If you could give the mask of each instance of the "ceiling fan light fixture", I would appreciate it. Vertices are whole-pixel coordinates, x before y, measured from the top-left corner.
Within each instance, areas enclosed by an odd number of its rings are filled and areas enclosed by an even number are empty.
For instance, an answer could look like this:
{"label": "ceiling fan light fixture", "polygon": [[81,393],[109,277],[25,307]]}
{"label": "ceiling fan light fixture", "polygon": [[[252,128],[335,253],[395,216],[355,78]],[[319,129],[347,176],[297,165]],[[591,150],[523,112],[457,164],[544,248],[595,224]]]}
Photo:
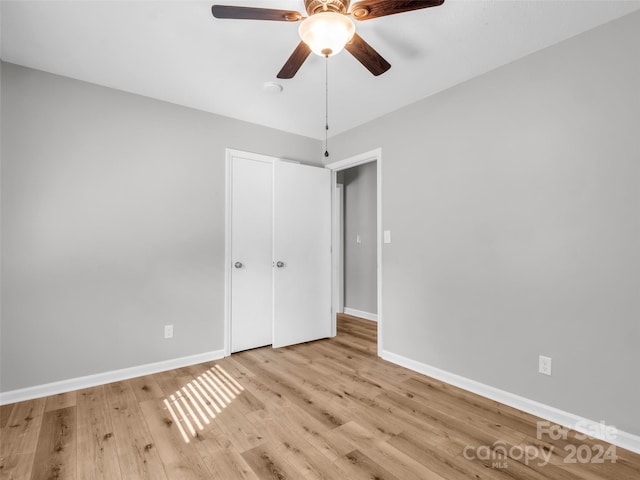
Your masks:
{"label": "ceiling fan light fixture", "polygon": [[351,39],[355,32],[355,26],[352,20],[348,16],[335,12],[322,12],[313,15],[305,19],[300,25],[299,30],[299,34],[301,38],[315,54],[325,57],[334,55],[340,52]]}

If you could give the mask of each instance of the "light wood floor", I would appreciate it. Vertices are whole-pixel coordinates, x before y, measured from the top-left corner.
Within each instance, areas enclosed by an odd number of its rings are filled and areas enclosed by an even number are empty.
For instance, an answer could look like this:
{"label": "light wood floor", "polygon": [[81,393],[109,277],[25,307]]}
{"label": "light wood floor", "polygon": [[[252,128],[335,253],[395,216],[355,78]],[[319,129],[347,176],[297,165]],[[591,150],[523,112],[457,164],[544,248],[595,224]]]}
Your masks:
{"label": "light wood floor", "polygon": [[[577,440],[572,432],[566,440],[552,442],[547,434],[537,439],[536,418],[376,358],[376,324],[344,315],[340,320],[338,337],[282,349],[261,348],[237,354],[222,360],[74,392],[0,407],[0,478],[5,479],[224,479],[448,479],[557,479],[561,480],[640,479],[640,456],[618,448],[616,464],[599,453],[610,446],[595,440]],[[507,448],[507,457],[501,457],[499,447]],[[574,450],[576,463],[568,463]]]}

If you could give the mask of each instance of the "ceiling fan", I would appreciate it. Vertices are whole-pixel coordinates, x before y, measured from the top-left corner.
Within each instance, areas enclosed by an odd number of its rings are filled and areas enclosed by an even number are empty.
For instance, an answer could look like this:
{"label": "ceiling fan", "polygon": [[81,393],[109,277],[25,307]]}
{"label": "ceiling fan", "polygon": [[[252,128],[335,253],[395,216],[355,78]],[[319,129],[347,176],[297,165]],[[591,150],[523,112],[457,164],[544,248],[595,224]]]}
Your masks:
{"label": "ceiling fan", "polygon": [[212,13],[215,18],[224,19],[244,19],[295,22],[302,21],[299,28],[299,33],[302,40],[276,76],[281,79],[292,79],[312,51],[317,54],[326,57],[334,55],[344,48],[369,70],[375,76],[385,73],[391,66],[380,54],[357,34],[352,19],[362,21],[399,13],[442,5],[445,0],[362,0],[350,6],[350,0],[303,0],[308,18],[297,11],[221,5],[212,5]]}

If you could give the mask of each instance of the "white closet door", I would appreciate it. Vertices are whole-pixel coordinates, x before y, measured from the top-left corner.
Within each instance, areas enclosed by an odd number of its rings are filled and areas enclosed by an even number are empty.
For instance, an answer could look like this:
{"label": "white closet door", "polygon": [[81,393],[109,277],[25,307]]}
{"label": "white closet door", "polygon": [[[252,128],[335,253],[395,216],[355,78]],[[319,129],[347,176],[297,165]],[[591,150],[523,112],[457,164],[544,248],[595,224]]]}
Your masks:
{"label": "white closet door", "polygon": [[235,352],[272,344],[272,166],[272,162],[233,156],[231,168],[231,199],[232,203],[231,226],[231,351]]}
{"label": "white closet door", "polygon": [[329,337],[331,333],[331,201],[330,170],[279,161],[275,161],[273,181],[274,202],[273,231],[274,260],[276,264],[274,269],[273,320],[273,348]]}

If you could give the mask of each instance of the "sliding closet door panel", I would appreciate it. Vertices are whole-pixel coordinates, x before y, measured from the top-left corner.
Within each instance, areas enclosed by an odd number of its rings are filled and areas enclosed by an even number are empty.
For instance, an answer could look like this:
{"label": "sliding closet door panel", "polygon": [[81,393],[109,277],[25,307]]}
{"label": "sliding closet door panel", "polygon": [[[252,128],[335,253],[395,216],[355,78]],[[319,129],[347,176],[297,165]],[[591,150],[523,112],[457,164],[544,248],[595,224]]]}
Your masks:
{"label": "sliding closet door panel", "polygon": [[231,186],[232,190],[231,251],[232,266],[231,283],[231,351],[235,352],[271,344],[272,338],[272,163],[240,157],[234,157],[232,161]]}
{"label": "sliding closet door panel", "polygon": [[279,347],[329,337],[331,333],[331,202],[330,170],[279,161],[274,161],[274,231],[274,284],[273,347]]}

